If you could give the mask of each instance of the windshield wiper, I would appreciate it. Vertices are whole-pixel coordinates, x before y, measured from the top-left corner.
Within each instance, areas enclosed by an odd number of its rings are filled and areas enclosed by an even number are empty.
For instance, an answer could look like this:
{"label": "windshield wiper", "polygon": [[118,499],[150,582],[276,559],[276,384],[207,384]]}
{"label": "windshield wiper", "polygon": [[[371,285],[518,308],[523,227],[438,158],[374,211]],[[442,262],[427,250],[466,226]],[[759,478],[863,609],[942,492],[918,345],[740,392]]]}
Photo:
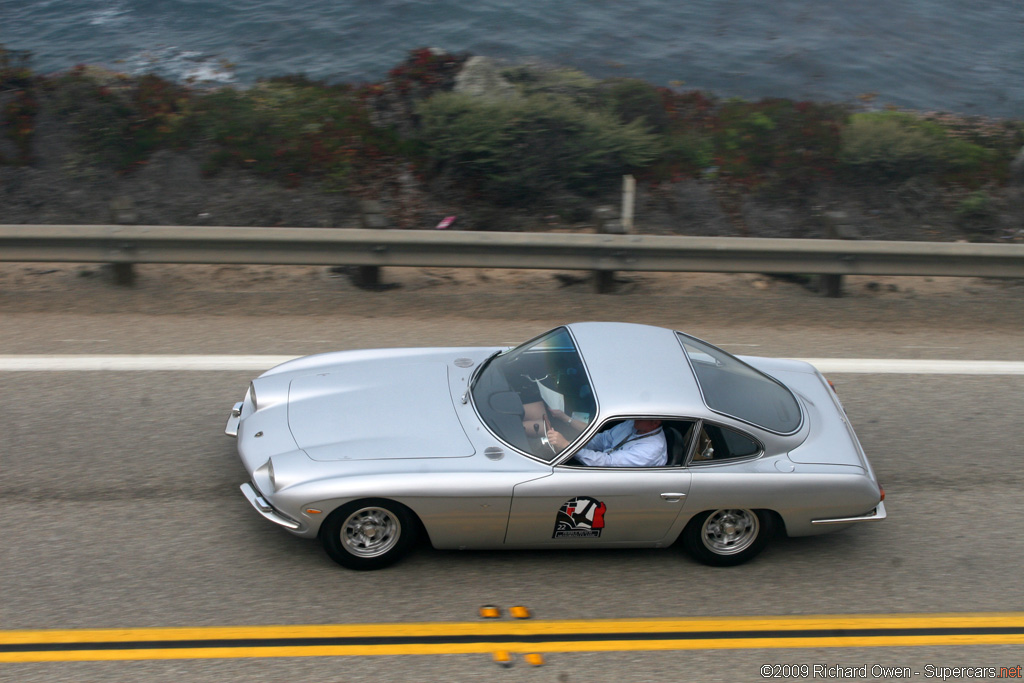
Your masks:
{"label": "windshield wiper", "polygon": [[471,378],[468,386],[466,395],[463,398],[463,402],[465,402],[466,397],[470,391],[474,388],[477,381],[491,361],[496,357],[508,349],[499,349],[491,354],[479,365]]}

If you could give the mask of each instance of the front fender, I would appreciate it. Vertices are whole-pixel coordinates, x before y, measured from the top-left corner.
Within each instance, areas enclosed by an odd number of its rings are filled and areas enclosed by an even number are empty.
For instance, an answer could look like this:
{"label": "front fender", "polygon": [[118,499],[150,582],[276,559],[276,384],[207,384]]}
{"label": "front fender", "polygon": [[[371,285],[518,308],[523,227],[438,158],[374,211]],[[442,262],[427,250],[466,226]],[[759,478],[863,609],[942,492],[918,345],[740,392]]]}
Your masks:
{"label": "front fender", "polygon": [[[529,477],[522,472],[472,473],[450,473],[341,477],[309,483],[282,491],[278,501],[284,513],[302,520],[302,529],[291,532],[304,537],[316,537],[326,517],[335,510],[354,501],[370,498],[392,500],[409,508],[422,523],[434,547],[443,549],[496,548],[503,546],[514,486]],[[292,502],[286,503],[279,501],[286,496]]]}

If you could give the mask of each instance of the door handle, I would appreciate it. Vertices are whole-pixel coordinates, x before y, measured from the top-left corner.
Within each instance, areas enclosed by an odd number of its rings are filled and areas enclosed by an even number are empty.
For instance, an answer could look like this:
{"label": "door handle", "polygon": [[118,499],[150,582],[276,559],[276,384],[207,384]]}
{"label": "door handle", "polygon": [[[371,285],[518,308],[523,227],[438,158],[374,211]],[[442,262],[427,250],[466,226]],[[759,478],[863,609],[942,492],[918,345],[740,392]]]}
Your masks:
{"label": "door handle", "polygon": [[666,493],[662,493],[660,494],[663,499],[669,502],[677,502],[681,499],[686,497],[685,493],[668,492]]}

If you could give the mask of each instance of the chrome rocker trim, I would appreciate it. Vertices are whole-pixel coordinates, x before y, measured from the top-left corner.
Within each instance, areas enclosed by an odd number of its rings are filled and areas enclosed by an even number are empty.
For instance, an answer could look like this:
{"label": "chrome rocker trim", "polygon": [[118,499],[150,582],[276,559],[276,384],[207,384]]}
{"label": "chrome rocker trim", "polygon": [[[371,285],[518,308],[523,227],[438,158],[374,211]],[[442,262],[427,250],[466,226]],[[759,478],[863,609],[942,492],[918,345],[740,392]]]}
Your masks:
{"label": "chrome rocker trim", "polygon": [[811,520],[811,524],[841,524],[857,522],[874,521],[880,521],[886,519],[887,515],[883,501],[879,502],[876,508],[864,515],[852,517]]}
{"label": "chrome rocker trim", "polygon": [[272,522],[288,529],[295,530],[299,529],[300,524],[280,514],[258,493],[254,489],[249,483],[244,483],[239,486],[245,497],[261,516]]}

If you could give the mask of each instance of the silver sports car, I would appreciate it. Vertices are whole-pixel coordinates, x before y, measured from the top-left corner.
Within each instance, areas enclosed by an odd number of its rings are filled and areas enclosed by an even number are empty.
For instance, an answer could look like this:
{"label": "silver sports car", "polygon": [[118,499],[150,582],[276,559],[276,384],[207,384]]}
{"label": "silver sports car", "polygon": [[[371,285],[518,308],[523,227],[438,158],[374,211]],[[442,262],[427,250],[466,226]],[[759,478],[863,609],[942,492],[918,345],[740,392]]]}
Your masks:
{"label": "silver sports car", "polygon": [[237,438],[238,453],[252,480],[240,489],[260,516],[300,536],[320,539],[330,558],[351,569],[377,569],[398,560],[419,534],[442,549],[664,547],[680,542],[697,560],[719,566],[740,564],[760,552],[774,532],[803,537],[885,518],[884,494],[833,389],[812,365],[792,360],[735,356],[684,333],[638,324],[588,322],[562,326],[514,348],[381,349],[327,353],[288,361],[255,378],[229,418],[225,432]]}

